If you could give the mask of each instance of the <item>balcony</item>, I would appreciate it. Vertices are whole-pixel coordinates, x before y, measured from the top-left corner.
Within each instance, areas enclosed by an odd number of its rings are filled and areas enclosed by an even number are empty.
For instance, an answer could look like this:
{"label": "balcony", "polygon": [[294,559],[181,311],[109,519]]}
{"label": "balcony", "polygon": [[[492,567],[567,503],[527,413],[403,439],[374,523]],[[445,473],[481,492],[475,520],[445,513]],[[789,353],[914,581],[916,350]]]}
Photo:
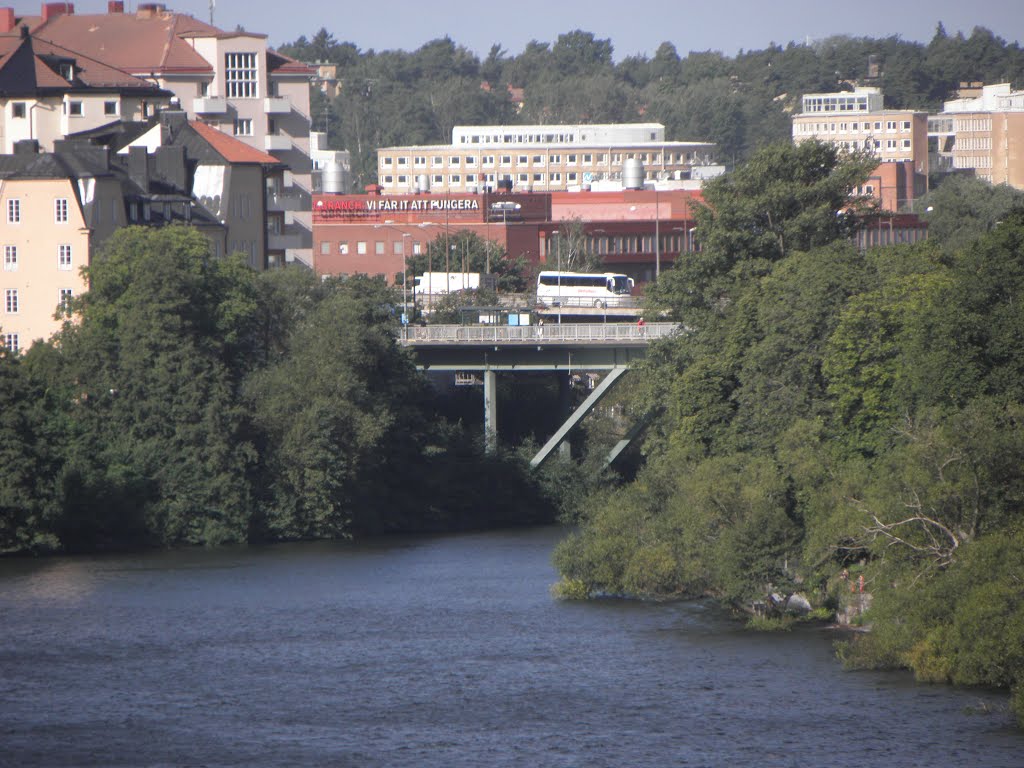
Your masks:
{"label": "balcony", "polygon": [[308,210],[308,202],[304,200],[302,195],[296,192],[290,191],[275,192],[268,190],[266,199],[268,212],[279,212]]}
{"label": "balcony", "polygon": [[267,114],[289,114],[292,108],[290,100],[282,97],[268,97],[264,99],[264,112]]}
{"label": "balcony", "polygon": [[194,99],[193,110],[198,114],[224,114],[228,112],[228,105],[226,97],[201,97]]}
{"label": "balcony", "polygon": [[271,251],[281,251],[299,249],[303,247],[303,238],[301,234],[295,233],[272,233],[268,232],[267,239],[267,248]]}
{"label": "balcony", "polygon": [[283,135],[266,135],[264,141],[264,148],[268,151],[287,151],[292,149],[292,141],[290,137]]}

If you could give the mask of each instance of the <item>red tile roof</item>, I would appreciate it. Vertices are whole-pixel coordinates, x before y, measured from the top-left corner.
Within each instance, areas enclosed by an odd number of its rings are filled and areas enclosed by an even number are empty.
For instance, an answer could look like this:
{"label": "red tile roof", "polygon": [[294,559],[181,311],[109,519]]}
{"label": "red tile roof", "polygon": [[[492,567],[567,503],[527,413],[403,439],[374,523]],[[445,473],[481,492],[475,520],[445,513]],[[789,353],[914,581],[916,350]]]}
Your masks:
{"label": "red tile roof", "polygon": [[240,163],[279,164],[279,160],[273,156],[252,147],[233,137],[228,135],[209,125],[196,121],[189,121],[189,125],[219,153],[226,160],[233,163]]}
{"label": "red tile roof", "polygon": [[[85,53],[126,71],[138,74],[195,74],[212,73],[214,67],[192,48],[191,38],[200,37],[229,38],[236,37],[267,38],[265,34],[238,31],[227,32],[186,14],[170,12],[162,12],[149,16],[119,13],[97,14],[63,14],[38,24],[32,31],[36,36]],[[270,72],[312,75],[315,71],[300,62],[268,49],[266,66]]]}
{"label": "red tile roof", "polygon": [[181,35],[189,33],[204,33],[213,37],[221,31],[192,17],[181,14],[160,14],[147,18],[139,18],[133,14],[62,14],[45,22],[33,30],[34,36],[81,51],[121,69],[131,72],[160,73],[212,73],[212,67]]}

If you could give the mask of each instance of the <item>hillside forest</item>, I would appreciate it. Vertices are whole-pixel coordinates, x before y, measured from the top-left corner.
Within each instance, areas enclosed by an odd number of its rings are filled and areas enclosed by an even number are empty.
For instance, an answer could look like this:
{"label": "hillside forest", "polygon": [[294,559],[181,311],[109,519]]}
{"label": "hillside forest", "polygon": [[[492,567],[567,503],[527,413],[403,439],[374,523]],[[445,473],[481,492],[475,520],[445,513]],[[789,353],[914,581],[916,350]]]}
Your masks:
{"label": "hillside forest", "polygon": [[713,141],[719,146],[719,159],[729,165],[745,160],[760,146],[790,140],[790,116],[799,111],[802,94],[852,89],[853,84],[881,86],[887,108],[939,111],[944,100],[954,98],[961,82],[1024,84],[1024,54],[1018,42],[1007,42],[986,28],[950,35],[940,22],[927,46],[895,37],[879,38],[832,37],[808,44],[771,45],[760,51],[741,51],[733,58],[716,51],[679,52],[671,42],[662,42],[653,57],[627,56],[616,62],[611,41],[578,29],[558,36],[553,42],[532,41],[516,55],[495,44],[484,59],[449,38],[432,40],[414,52],[361,50],[352,42],[340,42],[325,28],[280,47],[281,52],[305,62],[335,63],[341,94],[331,100],[314,87],[311,106],[314,130],[326,131],[330,147],[350,151],[356,192],[377,180],[377,147],[450,143],[452,126],[487,124],[658,122],[666,126],[666,139],[678,141]]}

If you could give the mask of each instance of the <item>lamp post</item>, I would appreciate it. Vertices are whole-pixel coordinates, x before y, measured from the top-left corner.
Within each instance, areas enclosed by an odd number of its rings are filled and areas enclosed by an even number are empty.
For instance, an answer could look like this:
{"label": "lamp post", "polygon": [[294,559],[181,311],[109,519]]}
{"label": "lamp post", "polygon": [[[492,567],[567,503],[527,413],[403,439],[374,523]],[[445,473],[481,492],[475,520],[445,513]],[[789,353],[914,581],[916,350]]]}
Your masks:
{"label": "lamp post", "polygon": [[[407,290],[408,282],[407,253],[405,243],[405,238],[411,237],[411,234],[403,231],[397,227],[391,222],[385,222],[381,224],[374,225],[374,229],[392,229],[398,231],[401,236],[401,251],[403,267],[403,315],[407,316],[407,321],[412,319],[408,315],[408,294]],[[407,323],[402,324],[407,326]]]}
{"label": "lamp post", "polygon": [[655,214],[655,275],[656,281],[660,276],[660,211],[658,189],[656,179],[654,188],[655,204],[656,209]]}

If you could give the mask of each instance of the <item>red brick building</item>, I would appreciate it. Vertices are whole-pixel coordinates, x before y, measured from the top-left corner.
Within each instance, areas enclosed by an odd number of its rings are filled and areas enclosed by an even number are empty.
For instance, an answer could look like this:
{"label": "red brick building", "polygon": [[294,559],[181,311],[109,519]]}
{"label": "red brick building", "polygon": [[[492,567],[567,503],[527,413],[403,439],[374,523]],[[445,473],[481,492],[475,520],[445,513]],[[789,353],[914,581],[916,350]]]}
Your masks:
{"label": "red brick building", "polygon": [[640,283],[651,281],[660,268],[670,266],[682,254],[693,249],[693,204],[701,199],[697,191],[644,189],[609,192],[506,193],[378,195],[375,189],[364,195],[313,195],[314,270],[321,275],[380,275],[391,285],[402,272],[404,258],[425,251],[426,243],[466,229],[497,244],[512,257],[525,256],[529,263],[554,267],[558,257],[552,238],[566,222],[580,221],[590,249],[603,255],[606,270],[626,273]]}

